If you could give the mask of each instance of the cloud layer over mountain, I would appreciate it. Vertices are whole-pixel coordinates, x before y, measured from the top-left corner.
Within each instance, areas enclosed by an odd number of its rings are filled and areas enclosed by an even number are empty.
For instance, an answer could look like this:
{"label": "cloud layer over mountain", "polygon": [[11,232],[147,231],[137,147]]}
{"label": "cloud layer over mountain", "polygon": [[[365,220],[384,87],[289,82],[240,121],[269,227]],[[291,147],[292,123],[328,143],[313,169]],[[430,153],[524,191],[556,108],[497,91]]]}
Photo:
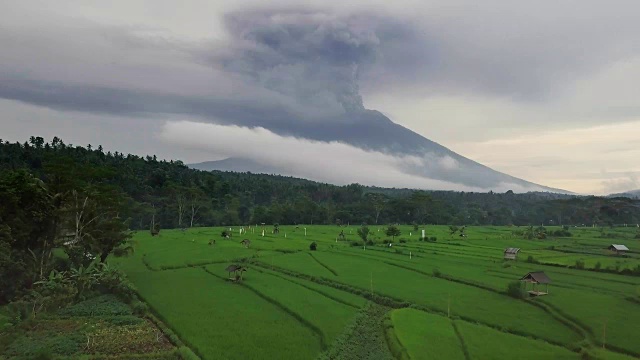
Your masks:
{"label": "cloud layer over mountain", "polygon": [[277,135],[261,127],[251,128],[183,121],[165,123],[159,137],[170,144],[186,145],[194,150],[209,151],[232,158],[250,159],[266,167],[277,168],[281,175],[300,177],[336,184],[357,183],[374,186],[485,192],[492,190],[502,192],[509,190],[523,192],[535,190],[544,191],[542,187],[527,187],[514,183],[499,183],[489,188],[466,186],[460,183],[443,181],[415,174],[414,168],[429,168],[434,172],[457,170],[459,165],[454,158],[429,153],[419,157],[411,155],[393,155],[380,152],[366,150],[339,142],[322,142]]}
{"label": "cloud layer over mountain", "polygon": [[[542,183],[600,192],[633,184],[625,174],[638,174],[634,151],[616,152],[615,158],[601,159],[592,173],[577,165],[602,152],[583,146],[580,161],[563,162],[562,151],[548,155],[545,148],[525,141],[513,150],[489,145],[513,138],[528,138],[560,131],[575,133],[586,127],[613,134],[623,128],[640,135],[640,110],[637,106],[640,56],[640,6],[636,1],[622,0],[607,4],[595,0],[561,3],[512,4],[503,2],[445,1],[320,1],[307,5],[281,0],[265,5],[254,0],[238,4],[190,0],[180,7],[166,1],[131,0],[100,5],[65,0],[44,6],[19,1],[0,4],[0,107],[3,117],[0,128],[3,138],[18,140],[34,132],[24,126],[27,114],[42,113],[43,106],[75,126],[57,126],[57,136],[74,136],[86,127],[84,141],[109,143],[126,151],[167,151],[155,135],[165,122],[185,120],[224,125],[260,127],[280,136],[328,142],[340,141],[365,150],[396,156],[446,156],[448,150],[388,122],[384,114],[364,110],[378,109],[398,123],[498,169]],[[464,173],[458,170],[474,164],[449,154],[456,167],[441,171],[440,181],[483,179],[482,188],[501,182],[478,167]],[[140,138],[138,142],[120,142],[122,128],[99,125],[112,119],[126,119],[126,134]],[[203,160],[203,152],[188,152],[189,142],[178,145],[174,140],[174,150],[188,162]],[[548,158],[544,172],[530,170],[544,157]],[[411,175],[433,178],[434,167]],[[105,130],[92,136],[91,126]],[[209,154],[218,159],[223,153]]]}

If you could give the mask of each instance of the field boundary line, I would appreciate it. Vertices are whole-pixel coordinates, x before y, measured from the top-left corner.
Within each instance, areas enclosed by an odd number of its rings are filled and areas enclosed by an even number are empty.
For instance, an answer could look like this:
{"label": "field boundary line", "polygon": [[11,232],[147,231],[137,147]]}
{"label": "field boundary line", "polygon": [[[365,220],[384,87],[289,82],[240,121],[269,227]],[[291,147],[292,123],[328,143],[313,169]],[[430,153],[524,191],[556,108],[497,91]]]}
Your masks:
{"label": "field boundary line", "polygon": [[441,274],[440,276],[436,276],[431,273],[398,264],[385,261],[384,263],[388,265],[395,266],[401,268],[418,273],[423,275],[457,283],[478,288],[487,291],[499,294],[500,295],[506,295],[499,290],[486,285],[470,281],[463,280],[456,278],[450,276],[446,274]]}
{"label": "field boundary line", "polygon": [[313,259],[320,265],[326,269],[330,272],[335,276],[339,276],[338,273],[327,265],[318,260],[313,254],[309,252],[310,253],[306,253],[311,256],[312,260]]}
{"label": "field boundary line", "polygon": [[253,260],[252,264],[268,270],[276,271],[293,277],[311,281],[318,284],[331,287],[343,291],[362,297],[375,303],[384,306],[392,308],[402,308],[412,306],[409,302],[377,293],[366,289],[353,286],[323,277],[316,277],[300,273],[286,269]]}
{"label": "field boundary line", "polygon": [[[389,252],[382,250],[370,249],[366,250],[366,254],[358,252],[351,252],[347,253],[333,250],[327,251],[333,254],[350,257],[351,256],[355,256],[371,260],[381,260],[379,261],[389,260],[390,258],[383,255],[377,254],[371,254],[371,252],[384,253],[397,256],[407,257],[409,254],[401,254],[393,252]],[[415,254],[414,253],[413,257],[422,257]],[[394,260],[396,259],[391,259]]]}
{"label": "field boundary line", "polygon": [[[597,339],[596,338],[592,328],[584,324],[579,320],[567,314],[562,310],[551,304],[541,299],[539,303],[558,313],[558,315],[563,317],[570,321],[580,328],[588,334],[585,338],[594,344],[598,346],[602,346],[602,342]],[[638,357],[640,354],[636,352],[630,350],[624,349],[612,344],[607,344],[606,346],[607,350],[618,353],[634,357]]]}
{"label": "field boundary line", "polygon": [[[320,346],[323,351],[328,348],[324,334],[321,329],[316,326],[305,319],[300,315],[275,299],[246,284],[247,283],[238,282],[237,284],[247,289],[255,294],[259,297],[275,306],[280,309],[287,314],[295,319],[299,322],[304,326],[311,330],[318,338],[320,343]],[[227,280],[226,278],[219,275],[213,273],[207,269],[203,265],[202,269],[207,273],[223,280]]]}
{"label": "field boundary line", "polygon": [[460,342],[462,349],[464,355],[466,360],[471,360],[471,356],[470,355],[463,336],[461,332],[459,330],[456,324],[455,320],[450,320],[450,322],[454,330],[454,331]]}
{"label": "field boundary line", "polygon": [[[258,261],[253,261],[254,265],[280,272],[287,275],[300,278],[348,292],[371,301],[376,304],[396,309],[403,308],[412,308],[434,314],[446,316],[445,312],[423,304],[416,304],[400,299],[377,293],[371,293],[369,290],[338,282],[327,278],[311,276],[275,266],[273,267],[267,264],[264,264]],[[539,340],[565,348],[571,351],[575,352],[575,348],[568,346],[570,344],[561,343],[549,338],[544,338],[532,333],[524,332],[511,329],[507,331],[499,326],[456,314],[457,318],[467,322],[480,324],[496,330],[503,333],[511,334],[517,336]],[[564,320],[559,322],[573,331],[577,330],[569,326]],[[559,320],[556,316],[551,315],[554,319]],[[524,302],[534,305],[534,302]]]}
{"label": "field boundary line", "polygon": [[[591,329],[563,313],[557,309],[545,303],[533,301],[526,301],[524,302],[542,310],[548,314],[553,318],[587,341],[593,340],[591,333]],[[493,288],[479,284],[458,279],[448,276],[450,275],[443,274],[437,277],[438,278],[458,283],[465,285],[472,286],[504,296],[508,296],[505,293]],[[403,267],[405,266],[395,265],[396,266],[427,275],[430,275],[420,270]],[[561,343],[561,346],[565,347],[567,346]]]}
{"label": "field boundary line", "polygon": [[248,258],[235,258],[237,259],[221,260],[210,261],[204,262],[192,263],[181,265],[175,265],[177,266],[171,265],[167,266],[163,265],[159,268],[155,268],[150,265],[146,263],[144,264],[150,271],[157,272],[167,271],[174,270],[179,270],[192,268],[196,268],[209,265],[230,263],[246,261]]}
{"label": "field boundary line", "polygon": [[594,340],[590,329],[575,321],[570,317],[546,303],[542,302],[534,301],[525,301],[531,305],[541,309],[573,331],[584,339],[590,342]]}
{"label": "field boundary line", "polygon": [[[324,292],[310,287],[304,284],[300,283],[285,276],[279,274],[275,271],[271,272],[266,272],[265,270],[256,268],[254,266],[254,270],[263,273],[280,278],[317,293],[321,295],[334,301],[353,308],[356,309],[362,308],[356,305],[352,304],[328,294]],[[348,292],[347,293],[354,295]],[[323,286],[325,285],[320,285]]]}
{"label": "field boundary line", "polygon": [[407,349],[401,341],[397,335],[393,322],[391,318],[391,310],[384,315],[383,320],[384,336],[388,347],[392,355],[398,360],[411,360],[411,356],[409,354]]}
{"label": "field boundary line", "polygon": [[187,340],[168,322],[165,317],[160,314],[140,293],[136,291],[136,296],[148,306],[149,312],[147,318],[157,326],[169,340],[171,342],[178,347],[186,347],[201,360],[205,358],[197,347]]}

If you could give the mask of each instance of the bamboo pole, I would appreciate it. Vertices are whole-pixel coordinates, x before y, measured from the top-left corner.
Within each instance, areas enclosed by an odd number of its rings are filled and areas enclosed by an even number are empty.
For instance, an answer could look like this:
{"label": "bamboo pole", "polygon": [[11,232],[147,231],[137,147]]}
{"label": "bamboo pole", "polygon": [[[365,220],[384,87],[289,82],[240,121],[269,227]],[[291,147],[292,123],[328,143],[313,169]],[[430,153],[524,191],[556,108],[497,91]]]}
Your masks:
{"label": "bamboo pole", "polygon": [[606,349],[606,329],[607,321],[605,317],[603,325],[603,349]]}
{"label": "bamboo pole", "polygon": [[373,282],[372,271],[371,273],[370,288],[371,294],[373,297]]}

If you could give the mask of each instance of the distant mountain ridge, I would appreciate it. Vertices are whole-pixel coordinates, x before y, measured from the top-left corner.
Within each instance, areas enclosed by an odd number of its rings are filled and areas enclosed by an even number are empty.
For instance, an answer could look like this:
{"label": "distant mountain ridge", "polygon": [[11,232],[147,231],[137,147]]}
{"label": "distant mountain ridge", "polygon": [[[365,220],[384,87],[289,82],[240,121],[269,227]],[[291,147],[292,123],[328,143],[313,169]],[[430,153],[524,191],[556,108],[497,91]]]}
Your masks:
{"label": "distant mountain ridge", "polygon": [[[415,156],[422,159],[424,166],[408,169],[410,174],[453,183],[490,190],[495,190],[509,186],[525,189],[517,192],[544,191],[562,193],[571,193],[567,191],[537,184],[502,173],[469,159],[394,122],[380,112],[372,109],[346,113],[343,118],[322,122],[302,122],[295,124],[270,125],[269,130],[282,135],[294,136],[319,141],[337,141],[367,150],[381,152],[396,156]],[[259,163],[251,159],[228,158],[224,160],[204,162],[188,165],[194,169],[294,175],[290,170]],[[448,160],[452,159],[455,166],[443,167],[437,159]]]}
{"label": "distant mountain ridge", "polygon": [[636,190],[632,190],[620,193],[616,193],[608,195],[608,197],[625,197],[633,199],[640,199],[640,189]]}

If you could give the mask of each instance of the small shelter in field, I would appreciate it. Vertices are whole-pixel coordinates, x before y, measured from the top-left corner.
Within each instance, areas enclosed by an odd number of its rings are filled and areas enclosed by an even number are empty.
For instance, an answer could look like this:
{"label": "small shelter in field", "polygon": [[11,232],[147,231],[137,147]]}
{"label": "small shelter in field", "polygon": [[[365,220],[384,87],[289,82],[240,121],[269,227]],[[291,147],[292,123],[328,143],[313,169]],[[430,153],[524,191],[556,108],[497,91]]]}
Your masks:
{"label": "small shelter in field", "polygon": [[608,250],[614,251],[613,252],[617,255],[624,255],[629,249],[624,245],[613,244],[609,246]]}
{"label": "small shelter in field", "polygon": [[517,255],[520,250],[519,248],[506,248],[504,251],[504,259],[507,260],[517,260]]}
{"label": "small shelter in field", "polygon": [[[531,272],[522,277],[520,280],[525,283],[525,290],[532,296],[539,296],[548,294],[548,285],[552,280],[542,271],[538,271],[536,272]],[[541,284],[546,286],[545,287],[544,291],[541,291],[540,286]],[[527,290],[529,282],[531,285],[531,290]]]}
{"label": "small shelter in field", "polygon": [[[242,273],[246,271],[246,268],[242,267],[244,266],[233,264],[224,269],[229,273],[229,280],[233,281],[237,281],[242,280],[242,275],[244,274]],[[232,277],[231,273],[235,273]]]}
{"label": "small shelter in field", "polygon": [[248,239],[245,239],[240,242],[240,243],[246,247],[246,248],[250,248],[249,247],[251,243],[252,242]]}

